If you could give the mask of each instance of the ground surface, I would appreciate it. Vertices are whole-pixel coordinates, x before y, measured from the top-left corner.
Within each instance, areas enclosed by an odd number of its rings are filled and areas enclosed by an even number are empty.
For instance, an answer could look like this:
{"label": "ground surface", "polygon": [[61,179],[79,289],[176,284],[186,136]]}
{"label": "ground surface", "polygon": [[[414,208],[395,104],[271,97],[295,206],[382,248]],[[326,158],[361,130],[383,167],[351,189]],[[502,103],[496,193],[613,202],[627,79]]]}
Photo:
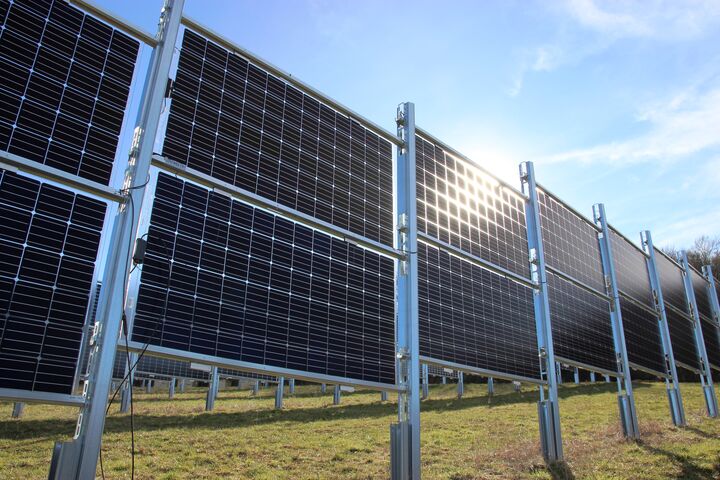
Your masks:
{"label": "ground surface", "polygon": [[[720,479],[720,420],[706,418],[699,385],[682,385],[689,427],[680,430],[671,426],[664,385],[656,383],[637,383],[635,389],[643,440],[638,443],[625,443],[619,434],[616,396],[612,384],[593,384],[561,386],[561,414],[567,464],[547,470],[538,453],[537,392],[527,387],[520,393],[514,393],[509,385],[496,385],[496,395],[489,400],[485,385],[467,384],[465,399],[455,400],[454,385],[432,387],[430,398],[422,403],[423,479]],[[286,479],[388,479],[389,453],[389,426],[396,418],[395,402],[381,403],[379,392],[359,392],[343,396],[341,406],[333,406],[331,393],[320,395],[318,386],[303,386],[286,399],[284,411],[273,411],[273,390],[265,389],[256,399],[247,391],[222,391],[214,412],[204,412],[204,390],[193,390],[168,401],[166,393],[135,393],[136,479],[213,479],[217,478]],[[68,439],[74,430],[77,409],[28,404],[22,420],[10,419],[11,403],[0,403],[0,477],[7,479],[45,479],[53,441]],[[106,479],[130,478],[130,436],[128,415],[120,415],[113,405],[104,436],[104,465]]]}

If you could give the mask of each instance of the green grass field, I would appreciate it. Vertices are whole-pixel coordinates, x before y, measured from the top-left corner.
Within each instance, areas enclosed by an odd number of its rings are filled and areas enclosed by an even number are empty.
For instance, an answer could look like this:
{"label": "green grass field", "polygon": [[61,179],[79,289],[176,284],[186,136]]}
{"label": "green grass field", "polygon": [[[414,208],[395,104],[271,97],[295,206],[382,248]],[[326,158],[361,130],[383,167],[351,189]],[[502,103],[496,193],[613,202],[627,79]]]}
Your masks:
{"label": "green grass field", "polygon": [[[508,384],[497,384],[495,396],[488,398],[485,385],[467,384],[465,398],[456,400],[454,385],[432,386],[430,398],[422,403],[422,447],[423,479],[720,479],[720,419],[707,419],[699,385],[683,384],[683,394],[689,426],[681,429],[671,426],[664,384],[638,382],[635,387],[642,442],[626,443],[620,433],[614,384],[562,385],[560,406],[567,463],[548,469],[539,454],[536,401],[537,391],[528,387],[516,394]],[[295,395],[286,397],[284,411],[273,411],[273,389],[265,389],[255,398],[247,390],[222,390],[214,412],[204,412],[205,391],[197,389],[168,400],[166,392],[135,394],[136,479],[214,479],[218,478],[257,479],[381,479],[389,477],[389,425],[397,418],[395,401],[381,403],[379,393],[363,391],[344,395],[340,406],[332,406],[332,394],[321,395],[317,386],[298,386]],[[23,419],[10,419],[12,404],[0,402],[0,479],[45,479],[53,442],[70,438],[78,409],[28,404]],[[118,414],[114,405],[105,430],[103,454],[106,479],[130,478],[130,443],[129,416]]]}

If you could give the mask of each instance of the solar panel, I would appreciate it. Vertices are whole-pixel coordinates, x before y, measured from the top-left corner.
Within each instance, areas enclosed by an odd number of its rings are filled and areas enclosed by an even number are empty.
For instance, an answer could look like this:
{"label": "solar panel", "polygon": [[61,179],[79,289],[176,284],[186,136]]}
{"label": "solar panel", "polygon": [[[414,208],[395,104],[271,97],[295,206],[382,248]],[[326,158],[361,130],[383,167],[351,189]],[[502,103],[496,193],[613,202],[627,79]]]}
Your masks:
{"label": "solar panel", "polygon": [[696,349],[692,322],[684,316],[671,309],[666,309],[666,316],[670,333],[670,338],[672,346],[674,357],[677,362],[681,362],[692,367],[697,368],[698,358]]}
{"label": "solar panel", "polygon": [[660,252],[656,250],[655,255],[656,261],[664,303],[668,304],[682,312],[687,314],[687,303],[683,275],[681,268],[675,263]]}
{"label": "solar panel", "polygon": [[618,288],[619,291],[637,301],[654,308],[654,304],[651,285],[647,269],[647,257],[638,247],[628,241],[622,236],[614,230],[610,228],[610,239]]}
{"label": "solar panel", "polygon": [[161,173],[158,178],[150,222],[146,258],[143,268],[132,337],[136,341],[191,352],[279,367],[362,380],[395,383],[394,310],[394,260],[195,185]]}
{"label": "solar panel", "polygon": [[605,293],[605,286],[597,232],[596,228],[578,215],[553,196],[538,188],[538,197],[541,229],[547,265],[554,268],[591,287],[600,292]]}
{"label": "solar panel", "polygon": [[80,346],[106,207],[105,203],[67,190],[4,170],[0,170],[0,301],[0,388],[5,388],[71,394]]}
{"label": "solar panel", "polygon": [[708,322],[702,322],[703,335],[704,343],[708,358],[709,363],[716,368],[720,370],[720,330],[714,323]]}
{"label": "solar panel", "polygon": [[139,50],[139,43],[133,39],[61,0],[48,1],[32,0],[0,1],[0,70],[4,73],[0,88],[0,149],[96,182],[109,183],[133,73]]}
{"label": "solar panel", "polygon": [[657,317],[651,313],[627,300],[621,299],[621,311],[624,333],[629,361],[664,375],[666,369],[658,321]]}
{"label": "solar panel", "polygon": [[540,369],[538,355],[532,290],[450,254],[446,251],[420,242],[418,246],[418,267],[420,354],[438,360],[504,373],[539,379]]}
{"label": "solar panel", "polygon": [[548,272],[548,289],[549,303],[553,332],[553,342],[556,355],[592,366],[612,371],[617,371],[617,367],[608,302],[597,296],[556,275]]}
{"label": "solar panel", "polygon": [[690,275],[698,311],[699,315],[709,321],[713,320],[712,309],[710,302],[710,298],[707,291],[708,283],[702,275],[698,273],[691,267],[690,270]]}
{"label": "solar panel", "polygon": [[170,159],[281,204],[384,244],[393,245],[393,184],[392,145],[362,125],[357,119],[346,116],[239,56],[189,30],[185,29],[162,153]]}
{"label": "solar panel", "polygon": [[416,136],[417,218],[418,230],[431,236],[524,277],[529,276],[527,238],[523,198],[480,169],[446,152],[439,146]]}

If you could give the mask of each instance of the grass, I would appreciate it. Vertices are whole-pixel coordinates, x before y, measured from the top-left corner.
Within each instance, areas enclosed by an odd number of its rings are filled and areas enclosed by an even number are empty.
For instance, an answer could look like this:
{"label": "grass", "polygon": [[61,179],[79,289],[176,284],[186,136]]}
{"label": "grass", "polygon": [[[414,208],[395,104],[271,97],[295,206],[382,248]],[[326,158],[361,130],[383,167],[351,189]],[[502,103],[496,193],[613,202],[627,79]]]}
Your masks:
{"label": "grass", "polygon": [[[698,384],[683,384],[683,394],[689,427],[680,429],[672,427],[663,383],[638,382],[635,387],[642,442],[624,442],[620,431],[614,384],[563,385],[560,391],[563,434],[567,463],[547,468],[540,457],[536,408],[537,392],[529,387],[516,394],[508,384],[497,384],[494,397],[488,398],[485,385],[467,384],[465,398],[456,400],[454,385],[438,385],[431,388],[431,397],[422,404],[422,446],[423,478],[457,480],[484,479],[720,479],[720,420],[706,418],[701,390]],[[364,391],[344,395],[340,406],[333,406],[331,391],[321,396],[317,386],[298,386],[295,395],[286,398],[284,411],[273,411],[273,390],[265,389],[255,398],[248,391],[222,390],[213,412],[204,412],[205,391],[197,389],[168,400],[166,392],[135,394],[136,456],[136,479],[346,479],[381,479],[389,477],[389,424],[397,419],[395,402],[380,402],[380,393]],[[0,477],[7,479],[45,479],[53,442],[68,439],[73,433],[77,410],[66,407],[27,405],[23,419],[10,419],[12,404],[0,402]],[[106,424],[103,452],[106,479],[130,478],[130,440],[128,416],[119,414],[114,406]]]}

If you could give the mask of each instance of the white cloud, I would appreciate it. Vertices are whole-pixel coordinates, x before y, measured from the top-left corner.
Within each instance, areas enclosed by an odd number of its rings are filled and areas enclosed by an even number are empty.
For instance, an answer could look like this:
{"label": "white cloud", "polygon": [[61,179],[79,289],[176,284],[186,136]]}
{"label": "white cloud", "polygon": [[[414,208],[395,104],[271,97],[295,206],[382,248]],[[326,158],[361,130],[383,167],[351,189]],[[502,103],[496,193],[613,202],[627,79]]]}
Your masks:
{"label": "white cloud", "polygon": [[556,3],[549,2],[549,9],[557,14],[558,25],[556,37],[537,46],[527,48],[520,52],[518,67],[506,92],[512,97],[519,95],[524,85],[526,76],[533,72],[549,72],[567,65],[573,65],[588,57],[601,53],[623,39],[642,39],[670,43],[695,40],[710,32],[715,31],[720,24],[720,0],[645,0],[641,2],[626,1],[570,0]]}
{"label": "white cloud", "polygon": [[720,87],[715,87],[703,92],[698,92],[693,89],[677,94],[664,103],[652,105],[643,109],[638,113],[637,121],[646,124],[646,133],[630,139],[561,153],[544,158],[544,161],[555,163],[577,161],[591,163],[599,162],[624,164],[651,161],[671,162],[714,147],[720,147],[720,136],[717,129],[720,124]]}
{"label": "white cloud", "polygon": [[692,244],[695,239],[702,235],[713,234],[713,232],[720,232],[720,215],[717,210],[711,208],[711,211],[701,215],[696,215],[680,220],[657,226],[653,232],[653,238],[661,239],[661,246],[678,246],[685,247]]}

